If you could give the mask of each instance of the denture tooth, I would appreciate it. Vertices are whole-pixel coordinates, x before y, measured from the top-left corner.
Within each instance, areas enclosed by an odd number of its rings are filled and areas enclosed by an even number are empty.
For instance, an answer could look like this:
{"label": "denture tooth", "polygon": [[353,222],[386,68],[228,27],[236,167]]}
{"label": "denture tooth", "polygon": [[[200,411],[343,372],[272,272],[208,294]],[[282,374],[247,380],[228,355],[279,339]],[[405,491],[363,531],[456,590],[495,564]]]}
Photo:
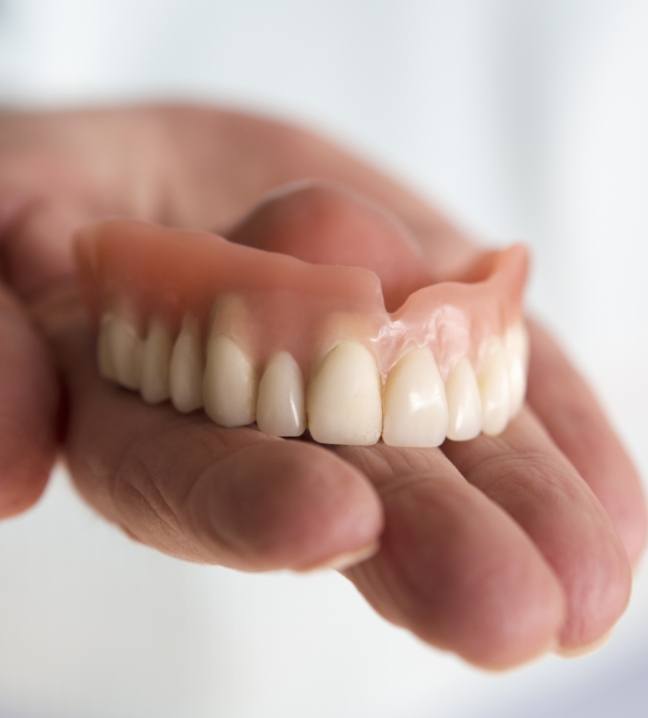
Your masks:
{"label": "denture tooth", "polygon": [[141,383],[141,394],[144,400],[149,403],[159,403],[169,398],[170,394],[169,378],[171,353],[174,345],[169,327],[164,321],[158,318],[153,318],[150,323],[148,333],[144,342],[142,356]]}
{"label": "denture tooth", "polygon": [[112,359],[111,339],[113,316],[110,314],[106,314],[101,319],[98,330],[97,341],[97,359],[99,372],[102,377],[111,380],[116,381],[116,374]]}
{"label": "denture tooth", "polygon": [[509,327],[506,333],[505,342],[508,361],[508,368],[510,392],[510,416],[515,415],[522,406],[526,392],[528,363],[528,335],[523,323],[519,322]]}
{"label": "denture tooth", "polygon": [[269,435],[285,437],[295,437],[301,435],[305,429],[305,418],[303,377],[298,364],[290,353],[283,351],[275,354],[269,360],[259,383],[256,413],[256,419],[259,429]]}
{"label": "denture tooth", "polygon": [[445,392],[445,388],[432,352],[427,348],[419,348],[411,351],[400,359],[391,371],[386,383],[383,401],[384,420],[383,439],[386,444],[394,446],[419,447],[427,447],[438,446],[444,441],[448,426],[448,409]]}
{"label": "denture tooth", "polygon": [[308,425],[312,438],[321,443],[351,445],[370,445],[377,442],[381,434],[382,424],[381,389],[380,378],[374,358],[367,348],[358,342],[346,341],[338,344],[326,355],[310,380],[307,395],[307,407]]}
{"label": "denture tooth", "polygon": [[449,421],[447,435],[449,439],[457,441],[472,439],[478,435],[481,430],[481,401],[476,376],[469,360],[464,357],[457,364],[451,372],[446,382],[446,394],[448,405]]}
{"label": "denture tooth", "polygon": [[203,388],[205,411],[212,420],[224,427],[244,426],[253,423],[255,419],[256,377],[254,367],[249,358],[234,341],[225,335],[216,333],[211,335],[208,342],[206,366]]}
{"label": "denture tooth", "polygon": [[177,337],[172,350],[169,368],[169,376],[170,394],[173,405],[179,412],[188,413],[202,407],[202,385],[203,363],[200,326],[197,318],[187,314],[183,320],[180,332]]}
{"label": "denture tooth", "polygon": [[508,367],[508,357],[503,344],[499,337],[492,337],[488,342],[478,380],[480,392],[482,412],[482,430],[485,434],[494,435],[501,433],[505,428],[509,418],[510,406],[510,401]]}
{"label": "denture tooth", "polygon": [[141,361],[142,342],[133,323],[124,317],[114,314],[110,319],[108,325],[108,344],[110,356],[110,360],[116,381],[128,389],[135,390],[139,388]]}

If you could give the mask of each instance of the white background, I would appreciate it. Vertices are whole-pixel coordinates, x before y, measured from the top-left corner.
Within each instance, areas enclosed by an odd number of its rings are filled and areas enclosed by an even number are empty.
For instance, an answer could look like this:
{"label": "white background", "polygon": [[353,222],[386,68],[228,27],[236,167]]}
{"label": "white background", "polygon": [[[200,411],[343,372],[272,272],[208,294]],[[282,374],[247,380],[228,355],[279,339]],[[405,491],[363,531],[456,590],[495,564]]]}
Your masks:
{"label": "white background", "polygon": [[[533,245],[535,260],[531,302],[553,324],[598,389],[644,472],[648,472],[645,408],[648,404],[648,291],[645,277],[648,260],[648,81],[648,2],[621,0],[346,1],[252,0],[204,2],[0,0],[0,101],[44,104],[170,97],[225,101],[292,117],[327,131],[402,177],[446,207],[466,227],[494,243],[521,237]],[[133,544],[90,513],[58,474],[37,510],[0,526],[0,718],[244,717],[275,716],[403,718],[488,716],[644,716],[648,705],[648,577],[640,572],[631,608],[608,645],[596,655],[570,662],[551,657],[511,674],[487,675],[426,647],[374,616],[349,584],[335,574],[300,578],[288,575],[249,576],[219,569],[184,565]]]}

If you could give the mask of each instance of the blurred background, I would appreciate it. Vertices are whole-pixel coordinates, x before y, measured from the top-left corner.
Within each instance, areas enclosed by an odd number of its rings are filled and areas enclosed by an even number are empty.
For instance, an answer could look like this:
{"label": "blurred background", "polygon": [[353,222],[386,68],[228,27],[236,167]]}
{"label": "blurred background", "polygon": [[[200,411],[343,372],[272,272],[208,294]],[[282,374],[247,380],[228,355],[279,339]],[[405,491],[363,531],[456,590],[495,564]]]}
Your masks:
{"label": "blurred background", "polygon": [[[553,326],[596,387],[644,473],[648,474],[645,410],[648,405],[648,291],[645,276],[648,259],[648,80],[648,3],[638,0],[479,0],[190,1],[150,0],[0,0],[0,103],[27,106],[53,106],[181,97],[232,104],[305,122],[341,140],[436,201],[469,230],[493,244],[520,238],[531,244],[535,258],[530,302]],[[0,525],[0,718],[251,717],[278,716],[402,718],[490,716],[625,717],[648,716],[648,576],[640,569],[631,606],[606,646],[594,654],[571,662],[552,656],[509,674],[485,674],[426,646],[376,617],[346,580],[335,574],[249,576],[218,568],[181,564],[129,541],[85,508],[59,471],[36,510]]]}

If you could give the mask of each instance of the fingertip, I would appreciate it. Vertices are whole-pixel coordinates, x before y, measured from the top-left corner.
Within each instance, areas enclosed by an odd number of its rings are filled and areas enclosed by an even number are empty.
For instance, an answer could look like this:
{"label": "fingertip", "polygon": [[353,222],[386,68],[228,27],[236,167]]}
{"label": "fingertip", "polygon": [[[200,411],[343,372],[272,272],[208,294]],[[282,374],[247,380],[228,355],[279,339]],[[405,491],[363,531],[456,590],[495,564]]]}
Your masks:
{"label": "fingertip", "polygon": [[619,540],[615,537],[610,537],[606,543],[581,556],[581,565],[574,568],[573,580],[566,576],[568,602],[568,618],[560,633],[559,648],[560,653],[574,654],[584,651],[602,641],[623,614],[629,602],[632,588],[632,574],[630,564]]}
{"label": "fingertip", "polygon": [[475,622],[470,633],[463,634],[463,641],[454,648],[462,658],[476,667],[490,671],[502,671],[511,669],[533,661],[558,646],[560,632],[565,620],[566,610],[565,596],[553,574],[543,561],[539,560],[533,563],[527,562],[520,572],[516,571],[514,565],[500,568],[479,591],[480,606],[475,612]]}
{"label": "fingertip", "polygon": [[[0,520],[15,516],[31,508],[42,495],[56,458],[56,442],[53,424],[55,414],[47,411],[47,402],[40,408],[25,396],[25,405],[16,406],[10,402],[5,410],[9,413],[1,420],[4,427],[0,432]],[[0,389],[0,401],[6,397],[2,396],[4,392]]]}
{"label": "fingertip", "polygon": [[609,507],[610,502],[606,502],[608,510],[616,531],[628,557],[630,564],[633,569],[637,568],[645,551],[648,537],[648,506],[645,495],[641,489],[641,482],[635,470],[630,468],[634,475],[633,482],[638,488],[634,500],[627,503],[625,507],[621,506],[614,513]]}
{"label": "fingertip", "polygon": [[234,567],[261,570],[284,568],[304,570],[349,560],[355,553],[358,561],[377,541],[382,529],[383,521],[381,505],[371,485],[360,472],[329,451],[304,442],[263,440],[218,462],[202,480],[192,499],[191,511],[197,526],[201,526],[206,538],[230,549],[225,560]]}
{"label": "fingertip", "polygon": [[382,485],[387,522],[379,554],[351,574],[372,605],[386,618],[409,629],[427,643],[455,653],[473,665],[494,670],[507,668],[527,662],[556,646],[566,613],[565,598],[558,579],[532,542],[508,516],[458,475],[453,467],[436,464],[423,473],[407,477],[404,482]]}
{"label": "fingertip", "polygon": [[42,495],[50,473],[53,462],[53,452],[47,452],[18,466],[2,452],[0,456],[0,520],[7,519],[19,515],[32,507]]}
{"label": "fingertip", "polygon": [[16,515],[30,508],[41,496],[56,456],[57,436],[58,384],[45,347],[19,306],[8,293],[0,289],[0,370],[2,377],[0,384],[0,519]]}

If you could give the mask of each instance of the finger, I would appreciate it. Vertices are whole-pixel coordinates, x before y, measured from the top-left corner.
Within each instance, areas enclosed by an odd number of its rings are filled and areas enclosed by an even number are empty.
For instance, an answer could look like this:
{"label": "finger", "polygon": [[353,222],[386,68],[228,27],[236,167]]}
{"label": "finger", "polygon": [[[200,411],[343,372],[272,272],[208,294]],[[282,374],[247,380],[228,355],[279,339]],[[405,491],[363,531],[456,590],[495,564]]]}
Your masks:
{"label": "finger", "polygon": [[538,323],[530,323],[532,345],[529,384],[529,402],[555,442],[566,455],[589,485],[607,511],[632,563],[636,563],[646,543],[646,504],[638,474],[620,440],[610,425],[593,393],[581,375],[574,369],[552,337]]}
{"label": "finger", "polygon": [[6,214],[1,243],[3,269],[12,288],[24,301],[30,301],[51,286],[68,279],[74,271],[72,246],[72,233],[93,218],[93,214],[78,200],[46,200],[33,197],[29,199],[14,199],[14,212],[10,215]]}
{"label": "finger", "polygon": [[371,478],[384,503],[385,526],[379,553],[368,561],[358,564],[347,573],[371,604],[386,618],[411,630],[425,641],[457,653],[470,662],[491,668],[511,666],[530,659],[555,644],[563,619],[563,595],[555,576],[531,541],[509,516],[468,483],[437,449],[399,449],[382,445],[370,448],[346,447],[337,451]]}
{"label": "finger", "polygon": [[66,451],[73,480],[88,502],[138,540],[167,553],[192,560],[210,562],[248,570],[291,568],[301,570],[324,564],[343,565],[374,549],[382,528],[382,512],[376,493],[363,475],[330,452],[305,442],[271,439],[252,429],[220,429],[200,415],[182,416],[169,407],[147,407],[140,398],[106,383],[97,376],[90,336],[81,307],[74,295],[60,296],[58,301],[48,300],[38,312],[57,348],[70,397],[70,412]]}
{"label": "finger", "polygon": [[630,573],[627,558],[608,516],[585,482],[555,445],[530,411],[525,409],[500,437],[481,436],[473,441],[460,443],[446,442],[444,452],[470,482],[511,515],[531,538],[555,572],[565,592],[567,609],[565,622],[560,635],[560,645],[568,649],[589,645],[608,632],[627,604],[630,588]]}
{"label": "finger", "polygon": [[57,381],[47,349],[23,308],[4,287],[0,285],[0,401],[0,519],[19,513],[33,504],[42,493],[54,460],[56,451],[56,425],[58,401]]}

